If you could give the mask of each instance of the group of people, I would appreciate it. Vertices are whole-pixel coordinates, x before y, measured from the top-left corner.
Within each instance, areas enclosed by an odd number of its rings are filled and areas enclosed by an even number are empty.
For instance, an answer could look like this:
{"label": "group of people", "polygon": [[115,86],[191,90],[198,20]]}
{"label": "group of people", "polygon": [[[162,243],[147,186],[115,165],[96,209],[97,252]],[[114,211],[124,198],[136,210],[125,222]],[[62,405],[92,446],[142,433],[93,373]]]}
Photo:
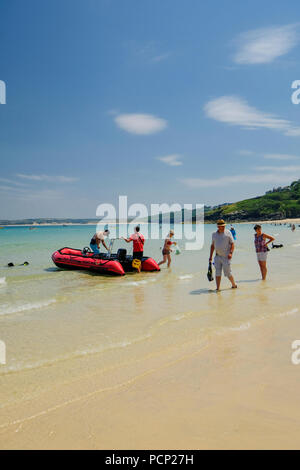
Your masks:
{"label": "group of people", "polygon": [[[233,227],[227,231],[225,221],[221,219],[217,223],[217,231],[212,234],[212,242],[210,248],[209,263],[212,263],[213,255],[215,251],[214,263],[216,274],[216,291],[220,290],[222,271],[229,280],[233,288],[238,288],[231,271],[231,261],[235,246],[234,241],[236,238],[236,233]],[[274,241],[274,237],[263,233],[261,225],[257,224],[254,226],[255,234],[254,241],[257,258],[263,280],[265,280],[267,275],[267,254],[269,250],[268,244]],[[127,243],[133,242],[133,259],[141,261],[143,257],[145,239],[144,235],[140,233],[140,227],[136,226],[133,234],[128,238],[120,237]],[[171,240],[174,236],[174,231],[171,229],[164,242],[162,251],[163,259],[157,264],[160,265],[166,263],[169,268],[171,261],[172,245],[176,245],[176,242]],[[110,234],[108,228],[103,231],[96,232],[92,238],[90,243],[90,247],[95,254],[100,254],[100,246],[101,244],[109,251],[104,239]],[[136,268],[140,273],[141,267],[141,263],[139,263]]]}
{"label": "group of people", "polygon": [[[144,235],[140,233],[140,227],[136,226],[132,235],[128,238],[121,237],[124,241],[128,243],[133,242],[133,259],[142,261],[143,255],[145,239]],[[94,254],[100,254],[100,245],[103,245],[108,252],[109,250],[105,242],[105,238],[109,236],[110,232],[107,228],[103,231],[99,231],[95,233],[90,242],[90,247]],[[170,229],[170,231],[164,242],[164,245],[162,251],[163,259],[157,265],[161,265],[167,262],[167,266],[169,267],[171,263],[171,259],[172,245],[176,245],[177,243],[171,240],[174,236],[174,231]],[[137,270],[140,271],[140,266]]]}
{"label": "group of people", "polygon": [[[216,271],[216,290],[219,291],[221,281],[222,271],[232,284],[232,288],[238,288],[231,271],[231,261],[235,246],[232,230],[226,230],[226,225],[225,220],[221,219],[217,221],[217,231],[212,234],[212,241],[210,249],[209,263],[212,263],[213,254],[215,253],[214,263]],[[263,280],[266,280],[267,270],[267,254],[269,250],[268,244],[274,241],[275,238],[262,232],[262,227],[258,223],[254,227],[255,232],[254,241],[257,258]]]}

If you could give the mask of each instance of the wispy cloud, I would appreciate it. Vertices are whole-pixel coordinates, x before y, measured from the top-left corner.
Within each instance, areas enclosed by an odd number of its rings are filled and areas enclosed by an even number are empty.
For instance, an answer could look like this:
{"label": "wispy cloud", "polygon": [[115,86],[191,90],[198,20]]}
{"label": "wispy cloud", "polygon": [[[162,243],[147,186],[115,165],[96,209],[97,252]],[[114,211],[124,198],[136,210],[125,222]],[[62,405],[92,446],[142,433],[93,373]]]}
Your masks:
{"label": "wispy cloud", "polygon": [[166,53],[162,54],[155,56],[151,59],[151,62],[156,63],[161,62],[169,58],[171,54],[169,53]]}
{"label": "wispy cloud", "polygon": [[268,154],[263,154],[263,158],[267,159],[278,160],[298,160],[300,157],[298,156],[286,154],[266,153]]}
{"label": "wispy cloud", "polygon": [[161,118],[148,114],[120,114],[114,119],[117,126],[129,133],[140,135],[146,135],[155,133],[159,132],[163,130],[167,127],[167,121]]}
{"label": "wispy cloud", "polygon": [[151,64],[152,63],[157,63],[162,62],[166,60],[170,57],[171,53],[167,51],[162,51],[161,45],[156,41],[149,41],[141,43],[134,41],[129,41],[124,44],[127,50],[128,49],[132,56],[145,63]]}
{"label": "wispy cloud", "polygon": [[278,166],[280,167],[272,166],[260,166],[256,167],[256,170],[267,172],[277,172],[282,173],[282,172],[286,173],[287,172],[291,174],[291,176],[295,176],[296,175],[292,175],[296,172],[300,173],[300,165],[290,165],[288,166]]}
{"label": "wispy cloud", "polygon": [[183,164],[181,160],[180,161],[181,156],[177,154],[174,154],[165,156],[159,157],[157,157],[157,159],[170,166],[179,166]]}
{"label": "wispy cloud", "polygon": [[17,174],[16,177],[24,179],[34,181],[44,181],[51,182],[70,183],[75,182],[79,180],[79,178],[67,176],[57,175],[59,176],[40,174],[41,175],[33,174]]}
{"label": "wispy cloud", "polygon": [[5,183],[16,186],[21,187],[28,187],[28,184],[26,183],[21,182],[14,180],[6,178],[2,178],[1,176],[0,181],[0,182]]}
{"label": "wispy cloud", "polygon": [[268,27],[249,31],[242,34],[236,38],[237,50],[233,58],[234,62],[240,64],[254,64],[271,63],[277,58],[286,54],[299,42],[298,25],[294,24],[289,25]]}
{"label": "wispy cloud", "polygon": [[291,178],[291,174],[287,174],[283,175],[276,171],[275,173],[242,174],[222,177],[210,179],[194,178],[187,178],[182,180],[183,184],[191,189],[196,189],[212,187],[219,187],[228,186],[236,184],[246,184],[244,183],[259,184],[263,183],[278,184],[289,183],[294,178]]}
{"label": "wispy cloud", "polygon": [[299,160],[300,156],[291,155],[289,154],[269,153],[262,153],[256,152],[249,150],[239,150],[237,153],[240,155],[248,157],[255,156],[262,157],[265,159],[282,161],[291,160]]}
{"label": "wispy cloud", "polygon": [[253,129],[265,128],[282,132],[285,136],[300,136],[300,127],[295,126],[288,120],[278,118],[278,117],[272,114],[263,112],[251,106],[243,99],[237,96],[222,96],[222,97],[212,100],[205,104],[204,109],[205,112],[208,117],[231,125],[236,125],[246,129],[255,130]]}

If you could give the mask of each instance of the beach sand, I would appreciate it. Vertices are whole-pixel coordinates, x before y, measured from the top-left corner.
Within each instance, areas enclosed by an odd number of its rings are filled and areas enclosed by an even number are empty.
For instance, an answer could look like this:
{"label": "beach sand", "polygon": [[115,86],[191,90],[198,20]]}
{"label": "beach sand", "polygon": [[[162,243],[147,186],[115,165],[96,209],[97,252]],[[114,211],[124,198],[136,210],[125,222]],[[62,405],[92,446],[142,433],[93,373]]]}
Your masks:
{"label": "beach sand", "polygon": [[300,322],[297,314],[276,318],[266,330],[259,321],[254,327],[230,332],[216,338],[199,348],[194,344],[185,344],[180,348],[144,358],[140,361],[102,372],[93,371],[67,385],[53,386],[35,399],[6,410],[8,423],[2,423],[0,429],[0,448],[5,449],[167,449],[299,449],[300,413],[299,401],[300,385],[300,367],[291,363],[291,342],[300,337]]}

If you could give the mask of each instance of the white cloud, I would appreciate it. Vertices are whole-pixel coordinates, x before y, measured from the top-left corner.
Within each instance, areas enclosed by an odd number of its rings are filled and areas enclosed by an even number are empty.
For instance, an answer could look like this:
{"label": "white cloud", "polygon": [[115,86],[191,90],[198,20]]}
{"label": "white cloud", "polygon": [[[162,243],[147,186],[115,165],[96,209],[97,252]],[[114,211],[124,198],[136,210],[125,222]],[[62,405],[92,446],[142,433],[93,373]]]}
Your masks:
{"label": "white cloud", "polygon": [[78,181],[79,178],[66,176],[59,175],[57,176],[41,174],[42,175],[28,174],[30,175],[24,174],[17,174],[16,176],[23,179],[34,181],[45,181],[52,182],[69,183],[73,182]]}
{"label": "white cloud", "polygon": [[277,58],[286,54],[298,43],[299,39],[297,28],[298,25],[292,24],[279,27],[277,26],[258,29],[249,31],[242,34],[238,37],[236,41],[238,49],[233,58],[234,62],[241,64],[255,64],[270,63]]}
{"label": "white cloud", "polygon": [[293,125],[289,120],[281,119],[272,114],[263,112],[251,106],[243,99],[237,96],[222,96],[222,97],[212,100],[205,104],[204,109],[207,116],[218,121],[233,125],[237,125],[245,129],[252,129],[265,128],[279,131],[288,136],[296,136],[300,135],[300,128]]}
{"label": "white cloud", "polygon": [[264,156],[262,157],[266,159],[283,160],[298,160],[300,157],[292,155],[286,154],[278,154],[270,153],[262,155]]}
{"label": "white cloud", "polygon": [[146,114],[121,114],[115,117],[115,122],[117,126],[126,131],[133,134],[142,135],[147,135],[159,132],[167,127],[167,121],[161,118],[152,115]]}
{"label": "white cloud", "polygon": [[178,166],[182,165],[182,161],[180,160],[181,156],[177,154],[174,154],[165,156],[161,157],[157,157],[157,159],[170,166]]}

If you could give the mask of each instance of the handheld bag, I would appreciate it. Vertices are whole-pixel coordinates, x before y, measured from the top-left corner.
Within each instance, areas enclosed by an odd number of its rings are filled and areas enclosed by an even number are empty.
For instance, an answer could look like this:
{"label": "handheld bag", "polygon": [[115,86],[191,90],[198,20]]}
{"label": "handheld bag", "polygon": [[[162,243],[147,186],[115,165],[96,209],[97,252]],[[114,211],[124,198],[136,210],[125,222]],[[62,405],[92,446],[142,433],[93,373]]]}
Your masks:
{"label": "handheld bag", "polygon": [[214,280],[212,268],[212,264],[213,263],[209,262],[207,276],[209,282],[210,280],[210,282]]}

